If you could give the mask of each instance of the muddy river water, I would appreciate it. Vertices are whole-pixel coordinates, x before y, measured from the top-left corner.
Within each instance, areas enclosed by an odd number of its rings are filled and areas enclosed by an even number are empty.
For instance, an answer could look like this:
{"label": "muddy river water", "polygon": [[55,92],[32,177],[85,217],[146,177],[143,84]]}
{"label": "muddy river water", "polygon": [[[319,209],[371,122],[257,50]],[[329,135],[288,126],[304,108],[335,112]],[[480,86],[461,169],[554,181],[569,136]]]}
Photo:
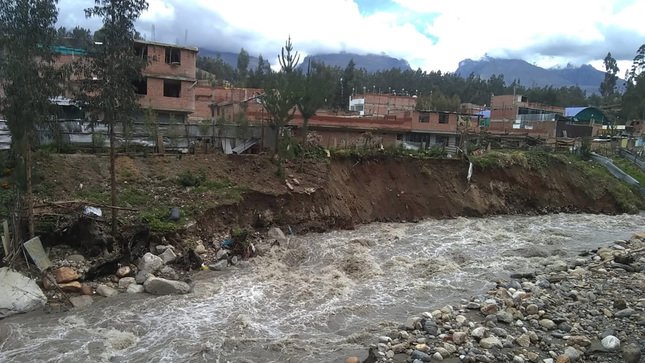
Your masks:
{"label": "muddy river water", "polygon": [[509,273],[532,271],[555,259],[573,256],[584,250],[596,248],[645,230],[645,214],[612,216],[579,214],[563,214],[539,216],[501,216],[486,218],[461,218],[450,220],[429,220],[414,224],[369,224],[353,230],[293,237],[287,245],[276,248],[255,259],[245,268],[233,268],[221,273],[206,271],[195,276],[196,285],[193,293],[187,295],[154,297],[146,294],[124,294],[108,299],[99,299],[91,306],[62,313],[33,313],[0,320],[0,362],[341,362],[349,355],[366,356],[368,344],[377,342],[377,336],[395,329],[411,315],[437,308],[486,291],[496,279],[508,278]]}

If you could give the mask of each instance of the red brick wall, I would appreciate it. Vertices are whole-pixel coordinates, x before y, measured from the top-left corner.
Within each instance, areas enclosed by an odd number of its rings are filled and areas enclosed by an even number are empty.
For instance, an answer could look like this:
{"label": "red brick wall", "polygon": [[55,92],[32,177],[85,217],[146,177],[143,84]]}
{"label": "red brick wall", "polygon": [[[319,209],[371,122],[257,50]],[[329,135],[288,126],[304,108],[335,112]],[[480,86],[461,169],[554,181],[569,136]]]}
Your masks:
{"label": "red brick wall", "polygon": [[151,107],[156,110],[162,110],[184,112],[190,113],[195,110],[194,89],[192,86],[194,82],[185,81],[181,81],[181,89],[179,98],[171,97],[164,97],[163,94],[164,86],[163,88],[164,79],[158,78],[147,78],[147,95],[140,96],[139,103],[142,108],[146,108]]}
{"label": "red brick wall", "polygon": [[149,65],[144,69],[144,74],[149,75],[158,75],[184,77],[195,81],[196,75],[196,62],[197,52],[185,49],[180,49],[180,65],[167,64],[165,61],[165,51],[167,47],[159,45],[148,44],[148,55]]}

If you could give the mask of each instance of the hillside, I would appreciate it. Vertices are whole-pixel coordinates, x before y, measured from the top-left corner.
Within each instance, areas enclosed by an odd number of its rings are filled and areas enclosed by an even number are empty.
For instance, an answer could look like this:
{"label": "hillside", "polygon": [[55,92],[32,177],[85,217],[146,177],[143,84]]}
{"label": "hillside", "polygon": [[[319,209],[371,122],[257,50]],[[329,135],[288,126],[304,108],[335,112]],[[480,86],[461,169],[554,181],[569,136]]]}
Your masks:
{"label": "hillside", "polygon": [[308,56],[303,60],[302,65],[307,64],[308,59],[331,66],[336,66],[344,69],[352,59],[354,61],[356,69],[365,69],[368,73],[372,73],[380,71],[389,70],[393,68],[397,68],[403,70],[407,70],[411,69],[409,63],[404,59],[399,59],[384,55],[371,54],[363,55],[352,53],[336,53],[320,54]]}
{"label": "hillside", "polygon": [[[494,75],[504,75],[507,84],[515,80],[519,80],[522,85],[529,87],[543,87],[547,86],[562,87],[578,86],[589,95],[598,93],[600,84],[604,78],[604,73],[596,69],[589,65],[583,65],[579,67],[568,66],[564,68],[554,68],[548,69],[542,68],[519,59],[502,59],[486,57],[481,60],[475,60],[467,59],[460,62],[456,73],[461,76],[464,77],[474,74],[486,79]],[[617,84],[622,92],[623,81],[619,80]]]}

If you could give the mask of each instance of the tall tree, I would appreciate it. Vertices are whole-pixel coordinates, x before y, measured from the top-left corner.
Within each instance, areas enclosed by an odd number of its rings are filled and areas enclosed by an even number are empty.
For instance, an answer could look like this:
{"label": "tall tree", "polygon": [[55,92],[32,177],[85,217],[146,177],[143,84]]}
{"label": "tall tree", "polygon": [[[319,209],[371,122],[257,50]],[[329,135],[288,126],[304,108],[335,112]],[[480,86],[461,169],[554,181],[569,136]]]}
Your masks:
{"label": "tall tree", "polygon": [[56,37],[55,25],[57,18],[56,0],[2,0],[0,4],[0,52],[4,50],[4,56],[0,58],[0,85],[4,90],[4,95],[0,99],[0,108],[5,117],[12,136],[13,143],[22,159],[25,172],[25,201],[27,212],[28,227],[30,238],[34,235],[32,179],[32,147],[36,139],[36,132],[39,126],[50,118],[52,109],[50,99],[60,94],[61,72],[55,68],[53,47]]}
{"label": "tall tree", "polygon": [[[133,81],[141,78],[141,73],[146,64],[144,60],[134,53],[134,38],[136,34],[134,22],[148,6],[146,0],[95,0],[95,6],[84,11],[87,17],[97,16],[102,18],[103,24],[101,31],[102,43],[95,45],[91,52],[92,56],[88,58],[80,67],[82,80],[78,97],[87,108],[102,116],[104,121],[109,127],[110,151],[110,173],[111,203],[114,208],[117,204],[117,190],[115,168],[115,127],[118,122],[126,123],[136,114],[139,109]],[[117,218],[117,209],[112,208],[112,233],[116,238]]]}
{"label": "tall tree", "polygon": [[622,112],[623,119],[636,119],[645,120],[645,71],[645,43],[639,47],[631,68],[627,73],[626,89],[622,99]]}
{"label": "tall tree", "polygon": [[242,48],[238,54],[237,63],[237,67],[238,85],[241,87],[246,87],[250,57],[248,52]]}
{"label": "tall tree", "polygon": [[612,56],[610,52],[609,52],[604,59],[605,74],[604,79],[600,85],[600,90],[601,96],[605,99],[607,103],[611,103],[615,97],[616,93],[616,83],[618,78],[617,74],[619,71],[616,60]]}
{"label": "tall tree", "polygon": [[309,59],[307,66],[307,70],[303,80],[299,82],[298,93],[296,97],[296,105],[303,119],[303,145],[305,141],[308,127],[308,122],[325,103],[326,89],[333,86],[333,80],[326,78],[320,70],[320,65],[311,63]]}
{"label": "tall tree", "polygon": [[268,113],[270,125],[274,128],[276,146],[275,150],[280,162],[280,131],[293,117],[295,112],[297,97],[296,93],[297,73],[296,68],[299,62],[300,57],[298,53],[294,52],[290,37],[289,37],[281,51],[279,58],[281,69],[275,76],[269,86],[265,88],[264,93],[260,100],[264,108]]}

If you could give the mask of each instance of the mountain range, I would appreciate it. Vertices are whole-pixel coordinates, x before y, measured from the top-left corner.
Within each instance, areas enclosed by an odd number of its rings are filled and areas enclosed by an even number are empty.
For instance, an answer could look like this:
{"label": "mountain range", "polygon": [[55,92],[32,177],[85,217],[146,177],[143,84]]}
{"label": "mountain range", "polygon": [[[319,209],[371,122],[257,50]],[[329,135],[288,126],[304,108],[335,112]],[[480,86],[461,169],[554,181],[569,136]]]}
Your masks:
{"label": "mountain range", "polygon": [[[557,88],[562,87],[578,86],[589,95],[599,93],[599,87],[604,78],[605,73],[596,69],[590,65],[575,66],[569,65],[563,68],[553,68],[545,69],[519,59],[503,59],[487,57],[480,60],[475,60],[467,59],[460,62],[456,74],[466,78],[471,74],[487,79],[494,75],[503,75],[507,85],[517,79],[521,85],[528,87],[539,87],[552,86]],[[620,79],[617,82],[618,90],[622,91],[624,87],[624,81]]]}
{"label": "mountain range", "polygon": [[[404,70],[412,69],[409,64],[405,59],[399,59],[385,55],[370,54],[366,55],[361,55],[354,53],[340,52],[342,53],[334,53],[311,55],[301,59],[300,67],[303,67],[310,60],[325,64],[329,66],[336,66],[344,69],[353,58],[356,69],[364,68],[370,73],[397,68]],[[233,68],[237,68],[237,63],[238,53],[228,52],[221,52],[202,48],[199,51],[199,56],[215,58],[219,56],[222,60]],[[258,57],[249,56],[249,68],[252,69],[256,68],[258,63]]]}
{"label": "mountain range", "polygon": [[[604,72],[600,71],[589,65],[576,66],[568,65],[562,68],[543,68],[529,63],[520,59],[506,59],[486,57],[479,60],[466,59],[460,62],[456,74],[463,77],[473,74],[487,80],[493,75],[503,75],[507,85],[516,80],[522,85],[528,87],[539,87],[552,86],[557,88],[562,87],[578,86],[589,95],[599,93],[599,87],[604,78]],[[342,53],[333,53],[310,55],[303,59],[300,66],[302,67],[310,60],[320,62],[330,66],[336,66],[344,69],[350,60],[354,61],[356,69],[365,69],[370,73],[397,68],[404,70],[411,70],[410,64],[404,59],[399,59],[382,54],[373,54],[361,55],[354,53],[340,52]],[[237,53],[216,51],[205,49],[200,49],[199,55],[214,58],[219,56],[222,60],[234,68],[237,68]],[[250,56],[249,69],[257,68],[258,57]],[[618,90],[622,92],[624,88],[624,81],[619,79],[617,83]]]}

